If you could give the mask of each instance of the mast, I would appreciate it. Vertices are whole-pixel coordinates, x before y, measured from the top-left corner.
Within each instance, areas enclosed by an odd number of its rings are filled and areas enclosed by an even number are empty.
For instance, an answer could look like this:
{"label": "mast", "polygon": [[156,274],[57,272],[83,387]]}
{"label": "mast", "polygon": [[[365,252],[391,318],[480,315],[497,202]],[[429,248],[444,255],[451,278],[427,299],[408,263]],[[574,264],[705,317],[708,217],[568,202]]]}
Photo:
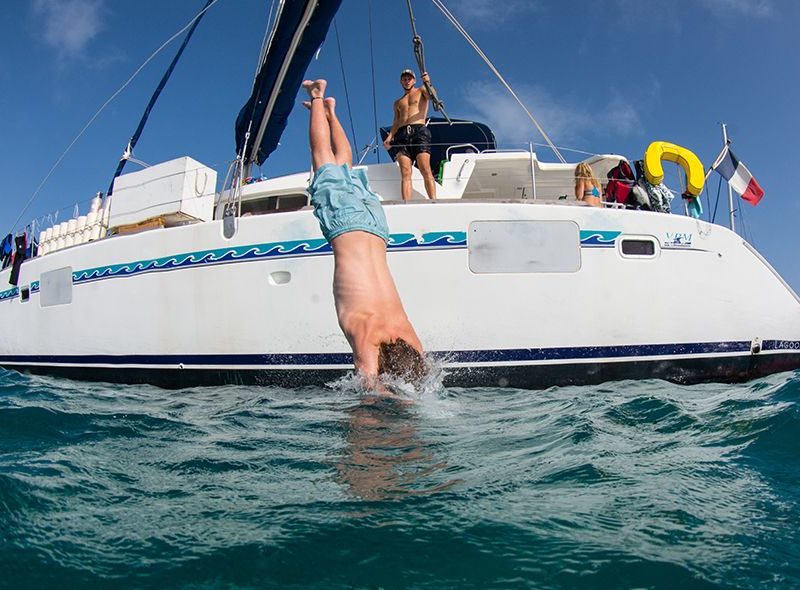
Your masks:
{"label": "mast", "polygon": [[342,0],[292,0],[282,1],[249,98],[241,110],[236,122],[236,150],[247,170],[254,164],[261,165],[277,146],[296,100],[296,95],[309,64],[324,40],[334,16],[338,10]]}
{"label": "mast", "polygon": [[[735,232],[735,223],[733,192],[730,183],[727,183],[728,188],[729,204],[729,217],[730,229]],[[727,147],[730,143],[727,133],[727,127],[725,123],[721,124],[723,134],[724,144]]]}
{"label": "mast", "polygon": [[[316,8],[316,2],[311,2],[306,5],[305,10],[289,45],[287,53],[293,56],[303,36],[304,30],[311,18]],[[261,121],[254,139],[254,145],[259,146],[263,139],[269,118],[279,94],[275,93],[270,96],[265,108],[265,115]],[[283,84],[288,69],[291,64],[291,60],[287,60],[283,62],[275,80],[274,84],[279,87]],[[245,163],[247,167],[248,173],[251,166],[257,161],[258,155],[257,151],[254,151]]]}

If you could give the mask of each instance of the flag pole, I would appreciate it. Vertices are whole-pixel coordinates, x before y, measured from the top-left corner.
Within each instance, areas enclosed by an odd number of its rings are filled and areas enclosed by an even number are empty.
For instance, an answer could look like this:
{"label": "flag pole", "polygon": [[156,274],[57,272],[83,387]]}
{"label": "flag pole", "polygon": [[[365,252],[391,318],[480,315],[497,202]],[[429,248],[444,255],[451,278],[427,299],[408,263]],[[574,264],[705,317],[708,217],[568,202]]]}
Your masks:
{"label": "flag pole", "polygon": [[[735,232],[734,212],[734,208],[733,193],[730,183],[728,183],[729,209],[730,229]],[[722,129],[724,144],[727,148],[730,142],[728,138],[727,131],[727,127],[725,123],[721,123]]]}

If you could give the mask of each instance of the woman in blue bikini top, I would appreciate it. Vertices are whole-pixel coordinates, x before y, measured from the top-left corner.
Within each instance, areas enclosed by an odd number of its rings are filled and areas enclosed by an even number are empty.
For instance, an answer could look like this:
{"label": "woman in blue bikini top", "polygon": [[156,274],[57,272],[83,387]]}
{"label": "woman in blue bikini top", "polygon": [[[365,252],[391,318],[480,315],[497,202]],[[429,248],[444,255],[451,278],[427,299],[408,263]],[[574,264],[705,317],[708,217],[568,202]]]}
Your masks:
{"label": "woman in blue bikini top", "polygon": [[601,196],[601,186],[588,164],[582,162],[577,165],[575,171],[575,195],[577,200],[582,201],[591,206],[602,207]]}

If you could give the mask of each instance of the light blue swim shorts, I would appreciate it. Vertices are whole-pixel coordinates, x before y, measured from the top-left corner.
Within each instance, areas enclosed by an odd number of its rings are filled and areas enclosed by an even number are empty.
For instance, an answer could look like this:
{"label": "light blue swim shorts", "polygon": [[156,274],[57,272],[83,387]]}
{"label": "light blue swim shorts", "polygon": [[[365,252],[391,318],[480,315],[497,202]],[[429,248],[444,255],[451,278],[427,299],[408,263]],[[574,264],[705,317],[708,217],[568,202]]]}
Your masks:
{"label": "light blue swim shorts", "polygon": [[314,209],[314,215],[318,219],[323,235],[329,242],[341,234],[353,231],[364,231],[375,235],[388,242],[389,232],[383,208],[378,197],[369,189],[369,182],[363,169],[352,170],[348,165],[323,164],[315,173],[309,191]]}

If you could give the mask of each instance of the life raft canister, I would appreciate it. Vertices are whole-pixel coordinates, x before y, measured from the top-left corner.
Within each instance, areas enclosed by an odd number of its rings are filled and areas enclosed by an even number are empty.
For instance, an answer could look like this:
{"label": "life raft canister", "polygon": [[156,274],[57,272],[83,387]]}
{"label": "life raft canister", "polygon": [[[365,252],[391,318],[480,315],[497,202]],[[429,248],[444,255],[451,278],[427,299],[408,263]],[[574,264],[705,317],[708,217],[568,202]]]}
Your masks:
{"label": "life raft canister", "polygon": [[664,173],[662,165],[662,159],[679,164],[684,170],[687,178],[687,192],[695,197],[701,194],[705,179],[703,166],[700,160],[692,151],[672,143],[661,141],[656,141],[651,143],[645,151],[644,162],[644,170],[647,181],[655,185],[660,184],[664,179]]}

